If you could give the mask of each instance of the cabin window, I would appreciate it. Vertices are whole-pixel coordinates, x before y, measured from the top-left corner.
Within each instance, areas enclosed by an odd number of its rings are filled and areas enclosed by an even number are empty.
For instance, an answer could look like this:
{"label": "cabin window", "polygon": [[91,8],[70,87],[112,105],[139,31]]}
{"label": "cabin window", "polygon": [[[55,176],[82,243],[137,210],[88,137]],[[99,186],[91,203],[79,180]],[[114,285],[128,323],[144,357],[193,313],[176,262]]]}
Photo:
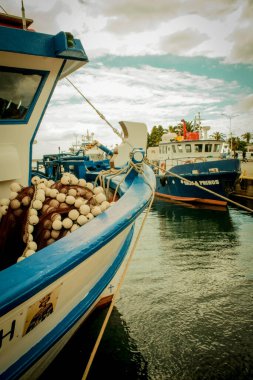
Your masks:
{"label": "cabin window", "polygon": [[212,150],[212,144],[205,144],[205,152],[211,152]]}
{"label": "cabin window", "polygon": [[186,144],[185,147],[186,153],[191,153],[191,145],[190,144]]}
{"label": "cabin window", "polygon": [[32,70],[8,69],[10,68],[0,67],[0,120],[24,120],[35,98],[35,96],[42,81],[43,77],[43,73],[38,73]]}
{"label": "cabin window", "polygon": [[176,153],[176,149],[175,145],[172,145],[172,149],[173,153]]}
{"label": "cabin window", "polygon": [[180,144],[177,145],[178,151],[180,153],[182,153],[183,152],[182,145]]}
{"label": "cabin window", "polygon": [[195,152],[202,152],[203,144],[195,144]]}
{"label": "cabin window", "polygon": [[218,144],[214,144],[214,152],[220,152],[220,146],[222,145]]}

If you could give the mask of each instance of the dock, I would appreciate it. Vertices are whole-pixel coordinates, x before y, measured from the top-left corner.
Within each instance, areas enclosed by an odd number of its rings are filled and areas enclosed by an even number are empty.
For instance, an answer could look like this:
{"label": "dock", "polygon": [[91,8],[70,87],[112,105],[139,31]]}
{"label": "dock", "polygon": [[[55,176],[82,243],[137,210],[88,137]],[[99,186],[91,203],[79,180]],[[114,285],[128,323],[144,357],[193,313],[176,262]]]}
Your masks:
{"label": "dock", "polygon": [[235,190],[231,195],[231,198],[235,199],[238,202],[245,203],[245,202],[249,203],[253,205],[253,160],[249,160],[251,161],[243,162],[241,164],[241,173],[242,173],[236,185]]}

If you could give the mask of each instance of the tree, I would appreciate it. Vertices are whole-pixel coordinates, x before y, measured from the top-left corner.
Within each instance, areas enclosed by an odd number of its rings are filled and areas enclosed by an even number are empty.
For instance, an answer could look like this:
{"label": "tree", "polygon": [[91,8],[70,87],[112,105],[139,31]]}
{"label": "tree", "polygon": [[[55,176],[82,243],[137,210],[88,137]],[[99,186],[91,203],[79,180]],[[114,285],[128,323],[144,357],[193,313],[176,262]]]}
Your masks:
{"label": "tree", "polygon": [[154,126],[150,134],[148,134],[148,147],[151,147],[158,146],[160,141],[161,141],[162,137],[163,134],[167,132],[166,128],[165,130],[161,125],[157,126]]}
{"label": "tree", "polygon": [[[234,152],[237,151],[242,151],[246,150],[246,144],[248,144],[244,141],[240,140],[240,138],[238,137],[232,137],[232,149]],[[229,146],[231,146],[231,138],[228,139]]]}
{"label": "tree", "polygon": [[210,137],[211,137],[216,140],[223,140],[225,139],[225,135],[222,133],[218,132],[214,132]]}
{"label": "tree", "polygon": [[253,137],[253,134],[249,132],[247,132],[244,134],[240,136],[244,139],[242,140],[245,140],[247,144],[248,144]]}
{"label": "tree", "polygon": [[[187,132],[194,132],[195,130],[195,129],[194,125],[192,121],[188,122],[190,121],[185,121],[186,125],[186,128]],[[182,136],[183,134],[183,122],[180,122],[175,128],[177,133],[181,134]]]}
{"label": "tree", "polygon": [[173,133],[177,133],[178,131],[178,130],[177,126],[169,126],[168,128],[168,132]]}

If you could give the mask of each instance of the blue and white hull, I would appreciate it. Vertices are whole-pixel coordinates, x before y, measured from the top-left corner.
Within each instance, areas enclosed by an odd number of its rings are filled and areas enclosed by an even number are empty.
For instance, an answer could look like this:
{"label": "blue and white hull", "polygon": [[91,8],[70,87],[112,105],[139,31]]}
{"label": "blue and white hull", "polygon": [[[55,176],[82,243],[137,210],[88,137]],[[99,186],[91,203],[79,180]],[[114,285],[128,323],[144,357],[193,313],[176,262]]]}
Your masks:
{"label": "blue and white hull", "polygon": [[[0,302],[0,377],[4,379],[35,379],[40,375],[79,326],[97,305],[110,302],[119,283],[133,239],[135,220],[151,202],[155,185],[154,173],[143,161],[147,138],[147,126],[141,123],[120,122],[125,139],[117,148],[108,165],[108,160],[96,171],[88,167],[84,157],[78,160],[65,161],[59,173],[54,173],[54,160],[49,172],[43,171],[46,182],[32,178],[32,148],[35,137],[57,82],[87,63],[88,59],[80,41],[73,38],[70,33],[61,32],[54,36],[27,30],[32,20],[0,13],[0,28],[1,32],[0,47],[0,74],[4,84],[1,89],[0,104]],[[93,191],[97,181],[101,186],[103,194]],[[81,206],[88,206],[89,212],[81,212]],[[62,200],[56,201],[56,195],[64,196]],[[70,177],[61,178],[64,172]],[[60,192],[56,189],[53,185],[59,185]],[[51,179],[55,174],[59,174],[58,178]],[[99,194],[104,199],[97,201]],[[102,209],[103,200],[107,205]]]}
{"label": "blue and white hull", "polygon": [[[221,197],[228,197],[230,193],[234,190],[235,183],[240,174],[240,164],[239,160],[233,159],[228,160],[221,160],[206,162],[200,162],[178,165],[170,169],[170,174],[161,175],[156,175],[156,194],[157,196],[180,201],[189,202],[195,202],[225,206],[228,202]],[[179,178],[172,175],[174,173],[184,178]],[[205,189],[195,186],[199,185]]]}
{"label": "blue and white hull", "polygon": [[[73,332],[88,315],[104,298],[109,299],[117,287],[124,264],[133,236],[135,220],[146,207],[151,195],[151,188],[137,174],[131,183],[123,182],[123,187],[128,188],[126,192],[113,206],[97,217],[88,224],[50,246],[39,251],[34,255],[6,269],[0,273],[0,290],[1,294],[0,309],[1,316],[0,323],[2,333],[0,342],[1,346],[0,368],[5,379],[26,378],[36,378],[53,357],[52,352],[56,355],[55,345],[65,342],[65,335]],[[146,175],[152,180],[152,171],[146,167]]]}

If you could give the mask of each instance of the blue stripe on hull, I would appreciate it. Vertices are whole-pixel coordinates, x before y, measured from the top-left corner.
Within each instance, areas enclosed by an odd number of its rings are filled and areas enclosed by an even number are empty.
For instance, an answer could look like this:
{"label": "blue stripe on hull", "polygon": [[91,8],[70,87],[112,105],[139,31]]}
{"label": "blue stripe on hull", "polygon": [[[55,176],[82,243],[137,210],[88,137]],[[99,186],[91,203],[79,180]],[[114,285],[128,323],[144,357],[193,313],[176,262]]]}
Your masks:
{"label": "blue stripe on hull", "polygon": [[115,260],[110,267],[104,274],[94,287],[90,290],[88,294],[59,324],[35,346],[20,359],[4,373],[2,375],[4,379],[15,379],[20,377],[26,371],[50,349],[63,336],[72,328],[75,324],[89,309],[109,284],[117,272],[126,256],[132,240],[134,231],[134,225],[130,231],[120,251]]}

